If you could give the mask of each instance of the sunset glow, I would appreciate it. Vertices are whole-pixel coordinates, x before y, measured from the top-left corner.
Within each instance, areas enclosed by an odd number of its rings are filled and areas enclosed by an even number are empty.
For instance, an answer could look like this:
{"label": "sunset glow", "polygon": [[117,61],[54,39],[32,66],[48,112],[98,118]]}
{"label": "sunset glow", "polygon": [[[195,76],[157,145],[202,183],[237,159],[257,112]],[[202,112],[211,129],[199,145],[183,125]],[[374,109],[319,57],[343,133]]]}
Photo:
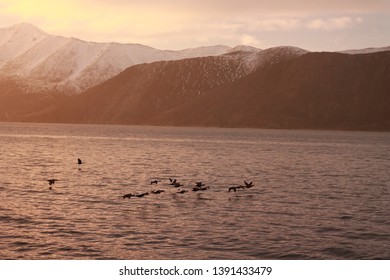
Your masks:
{"label": "sunset glow", "polygon": [[[301,280],[318,279],[310,270],[321,274],[323,279],[384,279],[390,263],[390,82],[390,0],[18,0],[0,0],[0,266],[2,279],[94,279],[128,279],[139,276],[152,280],[172,276],[206,278],[221,276],[230,279],[273,276],[273,280],[295,277]],[[88,267],[72,276],[63,273],[58,264],[66,261],[70,266],[65,272],[78,271],[78,263],[96,261],[96,269]],[[324,262],[338,268],[302,266],[304,260]],[[34,263],[41,261],[51,261],[42,268]],[[370,266],[355,263],[361,260],[370,261]],[[34,262],[31,268],[18,260]],[[288,267],[281,270],[277,260]]]}
{"label": "sunset glow", "polygon": [[280,45],[292,45],[311,50],[334,50],[385,46],[390,45],[390,36],[388,32],[390,25],[389,17],[390,9],[389,1],[378,0],[370,1],[305,1],[293,1],[279,0],[270,2],[249,0],[237,2],[216,0],[201,3],[193,0],[183,1],[132,1],[116,0],[112,1],[70,0],[47,1],[43,0],[1,0],[0,5],[0,28],[23,22],[28,22],[37,26],[48,33],[71,37],[76,37],[87,41],[131,43],[139,43],[162,49],[180,49],[200,46],[221,44],[231,46],[246,44],[261,48],[265,48]]}

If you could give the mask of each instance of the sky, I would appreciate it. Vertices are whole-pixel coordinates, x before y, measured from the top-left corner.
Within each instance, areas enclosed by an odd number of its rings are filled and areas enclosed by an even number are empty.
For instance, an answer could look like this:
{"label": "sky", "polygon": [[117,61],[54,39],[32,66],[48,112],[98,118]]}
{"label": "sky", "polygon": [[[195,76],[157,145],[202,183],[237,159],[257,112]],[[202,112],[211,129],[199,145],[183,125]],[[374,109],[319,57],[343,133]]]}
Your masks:
{"label": "sky", "polygon": [[50,34],[77,38],[88,41],[103,42],[136,43],[147,45],[155,48],[176,50],[201,46],[220,45],[234,46],[239,45],[249,45],[263,49],[283,45],[296,46],[312,51],[331,51],[390,46],[390,0],[384,0],[205,0],[83,0],[0,0],[0,27],[6,27],[23,22],[31,23]]}

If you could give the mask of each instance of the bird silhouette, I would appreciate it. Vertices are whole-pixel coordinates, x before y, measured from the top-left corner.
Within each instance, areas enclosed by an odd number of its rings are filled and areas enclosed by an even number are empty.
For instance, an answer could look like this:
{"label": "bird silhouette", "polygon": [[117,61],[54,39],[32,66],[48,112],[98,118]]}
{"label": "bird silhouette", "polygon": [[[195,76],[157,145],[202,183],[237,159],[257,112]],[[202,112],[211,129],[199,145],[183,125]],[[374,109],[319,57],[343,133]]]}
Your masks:
{"label": "bird silhouette", "polygon": [[246,188],[250,188],[254,186],[253,182],[252,181],[249,183],[245,181],[244,180],[245,186]]}
{"label": "bird silhouette", "polygon": [[177,193],[182,194],[187,192],[187,190],[180,190],[180,188],[177,192]]}
{"label": "bird silhouette", "polygon": [[126,194],[122,196],[124,198],[122,199],[128,198],[129,200],[132,196],[136,196],[133,194],[130,193]]}
{"label": "bird silhouette", "polygon": [[184,185],[178,182],[176,182],[172,185],[177,188],[182,186]]}
{"label": "bird silhouette", "polygon": [[159,194],[166,191],[162,190],[158,189],[159,190],[152,190],[151,193],[155,194]]}
{"label": "bird silhouette", "polygon": [[204,186],[206,185],[202,182],[195,182],[196,186],[197,187],[202,188],[200,187]]}
{"label": "bird silhouette", "polygon": [[81,165],[82,163],[83,165],[83,162],[79,157],[78,160],[77,164]]}
{"label": "bird silhouette", "polygon": [[205,187],[195,187],[191,190],[195,192],[200,191],[204,191],[210,188],[209,186]]}
{"label": "bird silhouette", "polygon": [[51,185],[55,184],[56,181],[60,181],[57,179],[50,179],[46,180],[50,183],[48,184]]}
{"label": "bird silhouette", "polygon": [[135,197],[139,197],[140,198],[146,196],[144,195],[149,195],[149,193],[147,192],[143,193],[142,193],[134,195]]}

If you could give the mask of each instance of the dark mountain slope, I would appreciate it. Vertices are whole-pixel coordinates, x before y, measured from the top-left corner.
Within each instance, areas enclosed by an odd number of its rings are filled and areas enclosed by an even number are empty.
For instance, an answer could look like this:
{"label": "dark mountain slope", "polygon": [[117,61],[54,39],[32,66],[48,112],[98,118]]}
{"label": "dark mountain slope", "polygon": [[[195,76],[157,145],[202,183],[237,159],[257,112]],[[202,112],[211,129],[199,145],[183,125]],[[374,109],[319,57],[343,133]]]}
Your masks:
{"label": "dark mountain slope", "polygon": [[153,121],[157,124],[242,127],[312,128],[317,129],[390,129],[390,51],[372,54],[352,55],[332,53],[311,53],[261,69],[227,86],[218,88],[206,96],[200,97],[171,112],[164,113]]}
{"label": "dark mountain slope", "polygon": [[26,119],[37,121],[89,123],[145,124],[153,117],[181,106],[185,102],[207,93],[211,90],[224,84],[230,83],[246,74],[239,59],[222,56],[190,59],[178,61],[158,62],[133,66],[127,69],[117,76],[100,85],[93,88],[80,95],[71,97],[65,102],[46,110],[33,115],[25,115]]}
{"label": "dark mountain slope", "polygon": [[22,116],[33,114],[34,112],[41,111],[56,104],[60,103],[64,98],[56,94],[50,95],[43,93],[37,93],[33,94],[25,93],[25,91],[23,83],[18,83],[16,79],[0,78],[0,121],[22,121],[26,119]]}

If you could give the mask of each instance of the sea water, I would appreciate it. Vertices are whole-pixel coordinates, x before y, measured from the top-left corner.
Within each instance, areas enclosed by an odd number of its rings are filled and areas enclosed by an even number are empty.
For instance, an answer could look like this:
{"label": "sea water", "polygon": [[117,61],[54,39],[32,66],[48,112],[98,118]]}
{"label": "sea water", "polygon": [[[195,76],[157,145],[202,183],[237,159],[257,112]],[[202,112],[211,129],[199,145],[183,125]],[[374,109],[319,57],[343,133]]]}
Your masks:
{"label": "sea water", "polygon": [[[390,259],[390,133],[369,132],[197,128],[9,123],[0,123],[0,259],[261,259]],[[229,192],[229,187],[245,185],[244,181],[254,183],[253,187]],[[200,180],[209,188],[203,191],[191,191]],[[124,194],[147,193],[144,197],[123,198]],[[169,177],[184,185],[177,188],[170,185]],[[49,185],[47,179],[57,179],[54,185]],[[154,189],[165,190],[159,194],[151,194]],[[158,184],[151,184],[151,180],[159,180]],[[78,157],[84,162],[77,165]],[[178,189],[188,191],[180,194]]]}

